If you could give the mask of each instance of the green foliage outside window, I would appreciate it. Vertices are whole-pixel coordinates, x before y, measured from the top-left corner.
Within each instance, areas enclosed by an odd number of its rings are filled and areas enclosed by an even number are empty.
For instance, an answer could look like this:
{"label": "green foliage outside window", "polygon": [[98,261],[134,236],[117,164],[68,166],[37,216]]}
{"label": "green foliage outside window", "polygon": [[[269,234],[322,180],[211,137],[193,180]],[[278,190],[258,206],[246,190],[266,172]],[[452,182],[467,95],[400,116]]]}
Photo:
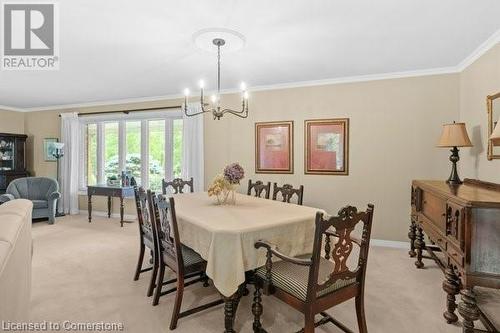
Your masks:
{"label": "green foliage outside window", "polygon": [[[149,188],[156,191],[161,189],[161,180],[165,177],[164,173],[165,155],[165,129],[163,120],[155,120],[150,121],[148,149],[149,151]],[[119,139],[118,122],[104,124],[105,139],[104,146],[104,171],[105,181],[112,176],[118,176],[122,173],[119,167],[119,158],[118,153]],[[140,184],[141,182],[141,146],[140,123],[136,122],[129,122],[126,128],[126,146],[127,151],[126,160],[127,171],[133,175]],[[97,124],[89,124],[87,128],[87,181],[89,185],[97,183]],[[172,155],[172,168],[174,177],[181,177],[182,165],[182,159],[183,123],[182,119],[174,119],[173,126],[172,140],[173,144]]]}

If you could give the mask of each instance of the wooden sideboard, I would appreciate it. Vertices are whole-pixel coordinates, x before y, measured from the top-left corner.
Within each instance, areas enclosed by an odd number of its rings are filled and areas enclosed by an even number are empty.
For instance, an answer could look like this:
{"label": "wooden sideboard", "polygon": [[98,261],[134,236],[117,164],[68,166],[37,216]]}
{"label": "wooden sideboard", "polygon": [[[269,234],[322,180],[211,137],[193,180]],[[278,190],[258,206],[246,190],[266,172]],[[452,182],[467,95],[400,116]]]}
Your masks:
{"label": "wooden sideboard", "polygon": [[[480,319],[490,332],[498,332],[491,322],[486,318],[477,305],[473,290],[477,286],[500,289],[500,185],[476,180],[466,179],[462,185],[449,185],[444,181],[422,180],[413,180],[411,191],[411,222],[409,234],[410,242],[410,256],[418,258],[415,263],[417,268],[424,268],[423,257],[435,260],[444,272],[443,290],[447,293],[446,310],[443,315],[448,323],[456,322],[458,318],[455,312],[457,305],[455,298],[460,292],[462,301],[458,304],[458,311],[463,318],[463,331],[469,333],[474,331],[474,321]],[[429,242],[425,240],[424,234],[428,236]],[[443,255],[436,254],[441,251]]]}

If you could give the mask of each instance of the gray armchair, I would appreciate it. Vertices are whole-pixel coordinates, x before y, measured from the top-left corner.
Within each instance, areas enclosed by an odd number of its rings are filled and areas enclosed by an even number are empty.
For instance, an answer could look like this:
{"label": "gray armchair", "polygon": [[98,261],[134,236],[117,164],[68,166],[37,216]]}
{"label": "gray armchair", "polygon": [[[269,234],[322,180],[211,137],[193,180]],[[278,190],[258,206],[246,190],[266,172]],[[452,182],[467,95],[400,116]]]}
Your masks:
{"label": "gray armchair", "polygon": [[33,218],[48,218],[49,224],[53,224],[55,221],[56,208],[57,200],[60,198],[59,187],[57,180],[51,178],[41,177],[28,177],[16,179],[9,184],[6,190],[6,194],[0,195],[0,204],[10,200],[19,199],[26,199],[32,201],[33,205]]}

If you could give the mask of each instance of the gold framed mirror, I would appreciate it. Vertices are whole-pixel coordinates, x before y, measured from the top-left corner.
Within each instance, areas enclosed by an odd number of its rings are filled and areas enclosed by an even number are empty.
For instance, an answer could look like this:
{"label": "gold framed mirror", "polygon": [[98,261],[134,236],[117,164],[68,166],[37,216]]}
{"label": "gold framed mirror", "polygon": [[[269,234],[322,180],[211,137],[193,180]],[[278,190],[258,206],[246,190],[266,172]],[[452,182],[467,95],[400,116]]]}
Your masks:
{"label": "gold framed mirror", "polygon": [[492,132],[500,118],[500,92],[495,94],[487,96],[487,102],[488,124],[487,139],[488,145],[487,156],[487,160],[500,159],[500,144],[494,144],[490,138]]}

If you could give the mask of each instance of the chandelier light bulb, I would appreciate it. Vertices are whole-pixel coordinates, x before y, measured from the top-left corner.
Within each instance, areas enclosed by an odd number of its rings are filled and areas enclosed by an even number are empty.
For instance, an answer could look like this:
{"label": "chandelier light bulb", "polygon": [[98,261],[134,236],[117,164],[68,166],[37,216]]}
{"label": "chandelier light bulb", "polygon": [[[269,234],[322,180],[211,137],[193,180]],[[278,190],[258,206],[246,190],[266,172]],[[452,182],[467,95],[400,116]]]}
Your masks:
{"label": "chandelier light bulb", "polygon": [[249,95],[247,91],[245,91],[243,95],[244,99],[248,99],[249,97]]}
{"label": "chandelier light bulb", "polygon": [[242,82],[240,86],[240,87],[242,91],[246,91],[247,86],[246,86],[245,82]]}
{"label": "chandelier light bulb", "polygon": [[217,99],[217,96],[216,95],[212,95],[211,98],[212,103],[216,103]]}
{"label": "chandelier light bulb", "polygon": [[190,93],[189,89],[187,87],[185,90],[184,88],[184,93],[185,97],[188,97]]}
{"label": "chandelier light bulb", "polygon": [[204,80],[200,80],[199,83],[199,85],[200,89],[204,89],[205,85],[205,84]]}

